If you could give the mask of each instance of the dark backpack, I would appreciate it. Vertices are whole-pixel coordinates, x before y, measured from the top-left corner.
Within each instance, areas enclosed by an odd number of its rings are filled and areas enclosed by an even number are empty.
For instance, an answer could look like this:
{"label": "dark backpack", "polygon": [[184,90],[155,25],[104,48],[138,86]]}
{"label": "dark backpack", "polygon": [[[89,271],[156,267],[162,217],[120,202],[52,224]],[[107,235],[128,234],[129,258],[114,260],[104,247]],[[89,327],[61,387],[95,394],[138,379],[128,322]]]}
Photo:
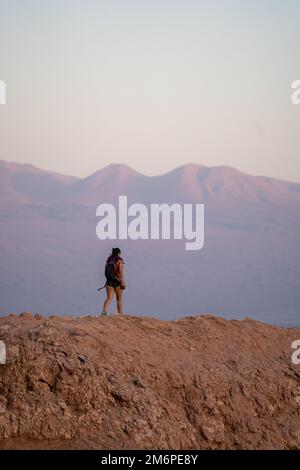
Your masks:
{"label": "dark backpack", "polygon": [[117,266],[117,262],[123,259],[118,256],[115,257],[111,256],[107,259],[105,267],[105,276],[107,280],[108,281],[119,280]]}

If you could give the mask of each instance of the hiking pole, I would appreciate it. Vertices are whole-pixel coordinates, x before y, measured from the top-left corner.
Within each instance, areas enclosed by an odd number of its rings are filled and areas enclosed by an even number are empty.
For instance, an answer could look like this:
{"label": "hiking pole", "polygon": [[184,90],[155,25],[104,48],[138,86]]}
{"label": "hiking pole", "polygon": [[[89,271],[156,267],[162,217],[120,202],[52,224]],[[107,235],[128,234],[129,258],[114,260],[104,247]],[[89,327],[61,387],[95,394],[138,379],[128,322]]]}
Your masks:
{"label": "hiking pole", "polygon": [[98,288],[97,291],[100,291],[106,287],[106,282],[102,287]]}

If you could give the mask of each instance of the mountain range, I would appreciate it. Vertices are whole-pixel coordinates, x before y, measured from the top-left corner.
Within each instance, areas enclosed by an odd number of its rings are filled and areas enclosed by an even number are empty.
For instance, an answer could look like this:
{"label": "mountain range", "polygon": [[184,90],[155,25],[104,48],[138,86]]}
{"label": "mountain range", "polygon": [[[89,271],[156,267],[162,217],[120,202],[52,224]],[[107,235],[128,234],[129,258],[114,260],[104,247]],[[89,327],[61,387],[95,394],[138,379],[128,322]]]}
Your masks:
{"label": "mountain range", "polygon": [[[120,245],[125,260],[127,287],[125,294],[125,307],[127,312],[169,319],[193,313],[217,313],[225,317],[240,318],[247,316],[277,324],[300,325],[300,258],[299,254],[300,214],[300,184],[262,176],[251,176],[229,166],[211,167],[193,164],[187,164],[163,175],[148,177],[123,164],[112,164],[83,179],[42,170],[33,166],[0,161],[0,245],[1,259],[0,282],[0,315],[27,310],[35,312],[65,314],[98,313],[101,309],[102,297],[96,294],[96,288],[104,283],[103,268],[105,260],[112,246]],[[129,203],[205,203],[205,246],[200,252],[186,252],[182,240],[143,240],[101,241],[96,238],[96,206],[103,202],[116,202],[120,194],[127,195]]]}

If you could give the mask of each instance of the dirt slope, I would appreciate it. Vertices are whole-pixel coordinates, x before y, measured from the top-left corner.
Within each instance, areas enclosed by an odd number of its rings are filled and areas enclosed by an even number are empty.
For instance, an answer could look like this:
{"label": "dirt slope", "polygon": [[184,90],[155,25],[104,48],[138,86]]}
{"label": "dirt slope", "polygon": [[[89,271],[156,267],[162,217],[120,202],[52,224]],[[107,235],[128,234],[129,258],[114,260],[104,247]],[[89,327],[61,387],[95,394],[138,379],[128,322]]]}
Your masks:
{"label": "dirt slope", "polygon": [[300,329],[281,329],[247,319],[243,321],[229,321],[213,316],[198,316],[167,322],[151,318],[129,316],[101,318],[86,317],[78,319],[57,317],[46,318],[24,314],[19,317],[13,315],[0,318],[0,339],[5,341],[7,350],[7,365],[0,365],[0,448],[89,448],[114,449],[127,448],[193,449],[300,448],[300,367],[291,363],[291,342],[300,338]]}

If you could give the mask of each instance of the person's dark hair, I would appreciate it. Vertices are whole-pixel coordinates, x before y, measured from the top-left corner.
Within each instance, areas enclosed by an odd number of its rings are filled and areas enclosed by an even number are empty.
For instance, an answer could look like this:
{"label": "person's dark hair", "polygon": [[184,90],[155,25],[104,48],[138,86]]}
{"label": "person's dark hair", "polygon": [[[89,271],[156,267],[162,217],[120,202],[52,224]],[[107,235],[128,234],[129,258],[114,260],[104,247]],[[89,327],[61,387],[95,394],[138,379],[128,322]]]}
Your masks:
{"label": "person's dark hair", "polygon": [[121,254],[121,250],[118,248],[112,248],[112,254],[113,256],[117,256]]}

